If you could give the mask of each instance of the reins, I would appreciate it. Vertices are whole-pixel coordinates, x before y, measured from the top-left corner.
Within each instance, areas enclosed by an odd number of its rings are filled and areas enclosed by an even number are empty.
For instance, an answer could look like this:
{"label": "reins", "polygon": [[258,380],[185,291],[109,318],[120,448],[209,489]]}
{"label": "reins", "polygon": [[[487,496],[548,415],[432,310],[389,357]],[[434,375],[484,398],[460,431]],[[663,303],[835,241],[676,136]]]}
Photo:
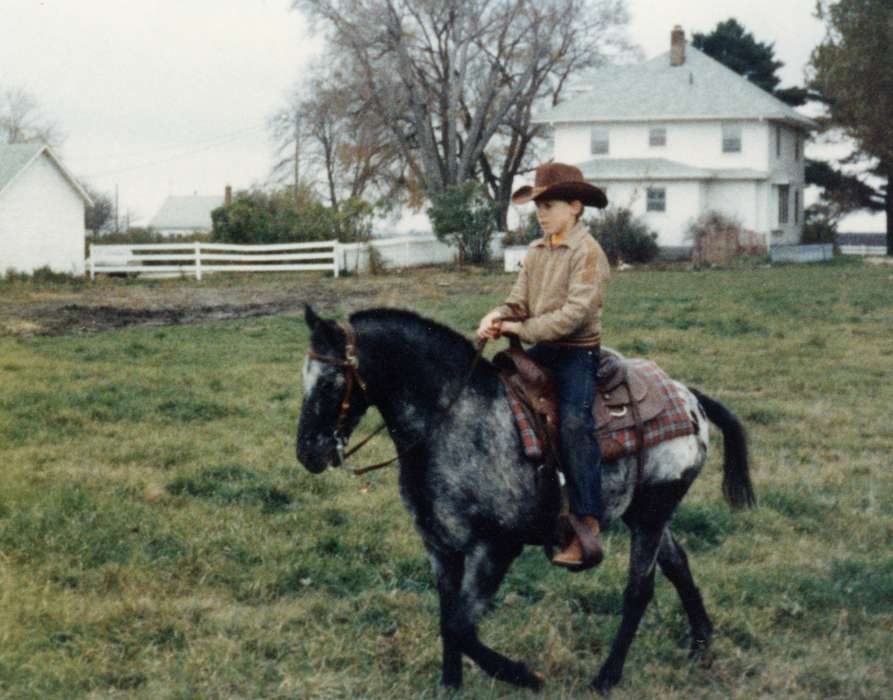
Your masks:
{"label": "reins", "polygon": [[[368,435],[346,452],[342,450],[340,441],[343,426],[350,408],[350,401],[354,384],[358,385],[368,401],[368,386],[359,373],[359,362],[356,343],[356,333],[349,323],[338,323],[346,337],[345,359],[320,355],[311,350],[307,353],[309,358],[345,370],[345,390],[340,406],[335,431],[339,461],[343,467],[345,460],[355,453],[386,427],[384,421]],[[432,428],[436,428],[447,417],[467,386],[482,356],[487,340],[478,340],[476,353],[471,365],[458,390],[447,405],[441,412]],[[419,445],[427,436],[423,435],[388,460],[358,468],[350,468],[354,475],[359,476],[390,465]]]}

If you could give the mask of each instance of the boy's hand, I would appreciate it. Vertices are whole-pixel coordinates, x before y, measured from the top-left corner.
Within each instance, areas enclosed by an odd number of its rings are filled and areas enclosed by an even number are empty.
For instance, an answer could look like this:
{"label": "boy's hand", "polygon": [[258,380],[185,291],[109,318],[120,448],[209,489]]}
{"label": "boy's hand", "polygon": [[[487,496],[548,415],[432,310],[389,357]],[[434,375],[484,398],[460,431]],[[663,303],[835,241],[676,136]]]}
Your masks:
{"label": "boy's hand", "polygon": [[501,327],[502,323],[499,319],[499,314],[496,310],[486,315],[481,321],[477,330],[477,334],[480,339],[498,339],[501,334]]}

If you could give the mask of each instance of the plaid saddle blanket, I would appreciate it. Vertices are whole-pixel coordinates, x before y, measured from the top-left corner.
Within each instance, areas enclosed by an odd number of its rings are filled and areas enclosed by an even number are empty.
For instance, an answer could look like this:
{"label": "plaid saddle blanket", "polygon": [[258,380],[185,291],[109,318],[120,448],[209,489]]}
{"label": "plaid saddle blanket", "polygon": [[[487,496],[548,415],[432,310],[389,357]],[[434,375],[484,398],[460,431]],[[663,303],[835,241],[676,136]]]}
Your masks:
{"label": "plaid saddle blanket", "polygon": [[[644,448],[649,448],[667,440],[694,433],[694,427],[686,410],[684,401],[673,380],[655,362],[639,359],[627,360],[647,383],[649,392],[656,392],[663,400],[663,408],[659,414],[643,423],[643,438]],[[641,449],[637,432],[634,426],[616,428],[609,424],[596,426],[596,434],[604,462],[610,462],[634,454]],[[530,409],[511,390],[506,393],[528,458],[541,463],[545,458],[543,438],[537,431],[537,423]],[[601,400],[601,395],[597,393],[597,401]]]}

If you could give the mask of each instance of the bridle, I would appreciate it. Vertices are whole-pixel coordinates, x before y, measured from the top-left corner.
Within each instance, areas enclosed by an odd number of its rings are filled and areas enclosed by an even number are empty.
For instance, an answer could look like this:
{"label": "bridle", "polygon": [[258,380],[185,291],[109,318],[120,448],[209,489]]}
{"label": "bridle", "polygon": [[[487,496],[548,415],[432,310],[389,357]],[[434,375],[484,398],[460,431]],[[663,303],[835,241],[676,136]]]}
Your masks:
{"label": "bridle", "polygon": [[313,360],[345,370],[345,390],[341,401],[335,429],[336,440],[340,445],[343,441],[343,427],[349,411],[351,397],[354,385],[359,386],[364,395],[368,400],[367,385],[358,372],[359,363],[356,344],[356,335],[352,327],[346,323],[338,323],[339,326],[345,334],[346,338],[345,359],[321,355],[312,350],[308,351],[308,357]]}
{"label": "bridle", "polygon": [[[368,386],[359,373],[356,332],[349,323],[339,321],[338,325],[345,334],[346,339],[344,359],[319,354],[310,349],[307,358],[344,370],[345,380],[345,389],[340,405],[334,434],[339,465],[344,467],[344,461],[365,445],[387,425],[383,422],[351,449],[343,451],[349,439],[342,433],[351,405],[351,398],[354,386],[358,386],[369,403]],[[481,357],[487,340],[478,342],[476,355],[466,376],[456,394],[441,413],[440,420],[446,417],[466,387]],[[359,468],[352,468],[352,472],[358,476],[389,465],[414,448],[427,436],[423,435],[389,460]]]}

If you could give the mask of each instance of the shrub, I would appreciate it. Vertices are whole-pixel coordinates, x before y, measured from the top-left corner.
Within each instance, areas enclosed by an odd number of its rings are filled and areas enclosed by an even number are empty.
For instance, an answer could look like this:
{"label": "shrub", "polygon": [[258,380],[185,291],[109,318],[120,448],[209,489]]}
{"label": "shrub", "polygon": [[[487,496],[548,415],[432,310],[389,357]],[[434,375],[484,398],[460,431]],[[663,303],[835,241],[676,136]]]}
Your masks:
{"label": "shrub", "polygon": [[353,198],[343,201],[338,209],[326,206],[307,188],[301,188],[296,197],[293,190],[283,190],[271,193],[259,191],[239,193],[230,205],[217,208],[212,213],[213,230],[212,240],[231,243],[270,243],[316,241],[335,239],[344,242],[367,241],[371,234],[371,222],[374,211],[371,205],[361,199]]}
{"label": "shrub", "polygon": [[744,229],[737,219],[714,210],[710,210],[704,213],[690,225],[686,238],[693,240],[692,261],[697,267],[706,263],[721,265],[728,265],[734,257],[744,255],[757,257],[766,255],[767,251],[763,237],[758,233]]}
{"label": "shrub", "polygon": [[632,263],[647,263],[654,259],[658,254],[657,233],[651,230],[644,221],[634,216],[629,209],[617,207],[609,207],[588,222],[590,233],[598,240],[613,266],[621,260]]}
{"label": "shrub", "polygon": [[484,186],[476,181],[467,181],[461,184],[449,187],[443,192],[433,198],[432,205],[427,211],[434,232],[438,239],[444,242],[455,245],[459,248],[460,260],[481,263],[488,261],[490,253],[489,244],[496,226],[496,204],[489,196]]}
{"label": "shrub", "polygon": [[503,247],[512,246],[528,245],[537,239],[542,237],[543,233],[536,216],[535,212],[531,212],[528,216],[526,221],[521,224],[516,228],[507,232],[502,239]]}
{"label": "shrub", "polygon": [[831,207],[825,204],[817,203],[805,208],[804,215],[804,222],[802,238],[802,243],[806,244],[823,243],[834,243],[836,239],[838,218],[834,213]]}

